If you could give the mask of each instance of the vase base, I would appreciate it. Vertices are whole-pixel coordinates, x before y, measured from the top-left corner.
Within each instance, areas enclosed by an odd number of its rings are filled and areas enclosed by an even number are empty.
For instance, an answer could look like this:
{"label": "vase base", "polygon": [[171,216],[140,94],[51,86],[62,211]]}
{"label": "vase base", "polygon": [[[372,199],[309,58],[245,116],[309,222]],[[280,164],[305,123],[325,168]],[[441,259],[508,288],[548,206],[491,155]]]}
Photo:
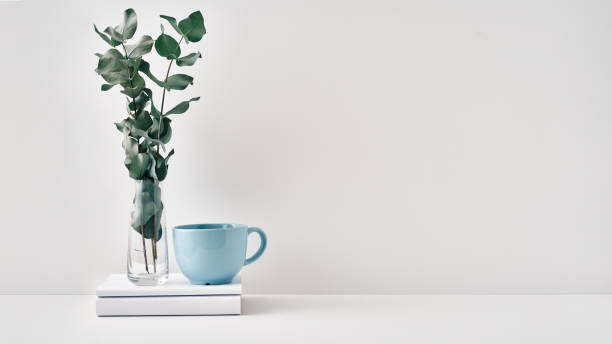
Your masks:
{"label": "vase base", "polygon": [[141,286],[155,286],[164,284],[168,278],[168,274],[149,274],[145,273],[141,274],[128,274],[128,279],[136,285]]}

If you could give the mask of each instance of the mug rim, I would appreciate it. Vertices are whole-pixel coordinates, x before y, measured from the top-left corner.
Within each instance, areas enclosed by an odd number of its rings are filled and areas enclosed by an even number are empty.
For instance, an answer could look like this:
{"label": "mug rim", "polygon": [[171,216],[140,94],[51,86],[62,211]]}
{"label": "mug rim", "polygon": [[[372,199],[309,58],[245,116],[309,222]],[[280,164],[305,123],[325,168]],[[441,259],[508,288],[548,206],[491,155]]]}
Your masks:
{"label": "mug rim", "polygon": [[233,223],[194,223],[192,224],[187,224],[174,226],[172,230],[187,231],[202,231],[223,230],[229,230],[243,228],[247,228],[249,227],[243,224]]}

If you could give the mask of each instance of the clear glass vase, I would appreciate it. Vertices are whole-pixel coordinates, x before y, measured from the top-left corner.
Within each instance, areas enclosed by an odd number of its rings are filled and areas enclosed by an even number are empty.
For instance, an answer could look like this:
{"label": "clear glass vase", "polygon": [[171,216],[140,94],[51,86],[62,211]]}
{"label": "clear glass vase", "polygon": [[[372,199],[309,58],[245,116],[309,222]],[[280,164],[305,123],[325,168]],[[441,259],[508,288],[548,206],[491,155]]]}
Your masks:
{"label": "clear glass vase", "polygon": [[133,201],[133,209],[129,228],[128,241],[127,273],[130,280],[137,285],[159,285],[165,283],[168,277],[167,231],[166,226],[164,206],[161,187],[159,183],[152,180],[135,180],[135,195]]}

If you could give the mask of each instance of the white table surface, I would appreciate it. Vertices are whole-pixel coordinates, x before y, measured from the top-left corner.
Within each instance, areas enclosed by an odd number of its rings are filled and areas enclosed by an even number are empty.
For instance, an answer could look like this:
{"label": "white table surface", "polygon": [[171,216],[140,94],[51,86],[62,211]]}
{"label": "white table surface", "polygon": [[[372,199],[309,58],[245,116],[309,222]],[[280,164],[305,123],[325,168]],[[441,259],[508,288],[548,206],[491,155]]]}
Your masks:
{"label": "white table surface", "polygon": [[169,343],[173,344],[188,343],[374,343],[491,343],[579,343],[583,344],[612,343],[612,295],[487,296],[427,295],[393,296],[333,296],[275,295],[243,296],[243,316],[100,317],[95,316],[95,295],[0,295],[0,343]]}

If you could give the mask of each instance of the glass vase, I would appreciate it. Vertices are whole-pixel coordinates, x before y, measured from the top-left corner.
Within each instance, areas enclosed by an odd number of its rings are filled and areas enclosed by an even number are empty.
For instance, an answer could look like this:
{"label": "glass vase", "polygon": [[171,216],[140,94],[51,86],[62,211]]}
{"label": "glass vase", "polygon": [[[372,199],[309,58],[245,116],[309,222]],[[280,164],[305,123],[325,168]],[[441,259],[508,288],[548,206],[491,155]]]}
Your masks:
{"label": "glass vase", "polygon": [[135,285],[159,285],[165,283],[168,277],[167,231],[165,217],[164,204],[162,200],[162,189],[159,183],[152,180],[135,180],[135,195],[133,201],[133,207],[129,229],[128,241],[127,273],[129,278]]}

